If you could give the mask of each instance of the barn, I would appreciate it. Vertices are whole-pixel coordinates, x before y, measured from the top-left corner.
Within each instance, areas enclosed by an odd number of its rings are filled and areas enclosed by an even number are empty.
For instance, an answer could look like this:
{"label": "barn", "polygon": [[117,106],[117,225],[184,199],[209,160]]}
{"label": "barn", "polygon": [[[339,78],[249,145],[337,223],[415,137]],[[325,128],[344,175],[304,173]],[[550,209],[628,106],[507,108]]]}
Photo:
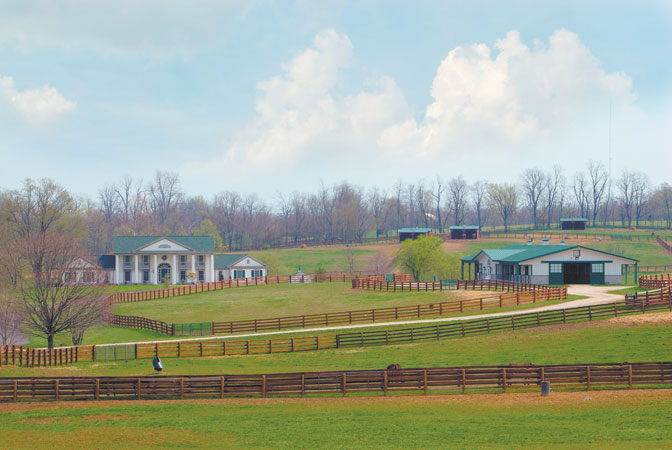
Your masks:
{"label": "barn", "polygon": [[518,244],[496,249],[485,249],[473,255],[462,259],[462,278],[464,279],[464,270],[466,265],[468,278],[472,278],[479,279],[495,279],[540,284],[623,284],[623,276],[633,267],[635,279],[637,279],[637,259],[579,245],[572,246],[560,245],[550,245],[545,238],[542,245]]}
{"label": "barn", "polygon": [[451,240],[465,240],[478,239],[480,226],[449,226]]}
{"label": "barn", "polygon": [[398,229],[399,242],[402,242],[408,239],[415,239],[421,235],[427,236],[431,235],[431,228],[423,228],[414,227],[410,228],[404,228]]}
{"label": "barn", "polygon": [[560,218],[560,228],[563,230],[586,230],[587,219],[585,218]]}

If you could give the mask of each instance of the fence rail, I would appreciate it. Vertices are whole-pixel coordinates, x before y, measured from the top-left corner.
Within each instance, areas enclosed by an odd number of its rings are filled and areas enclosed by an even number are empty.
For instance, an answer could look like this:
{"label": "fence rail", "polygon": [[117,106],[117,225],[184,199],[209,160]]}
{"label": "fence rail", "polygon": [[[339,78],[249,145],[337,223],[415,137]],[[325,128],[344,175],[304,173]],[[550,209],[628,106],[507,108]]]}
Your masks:
{"label": "fence rail", "polygon": [[[399,307],[379,308],[307,315],[220,322],[210,322],[208,327],[199,324],[197,333],[192,332],[191,324],[168,323],[146,318],[115,315],[109,315],[108,323],[119,326],[145,329],[169,335],[217,335],[285,330],[324,326],[328,326],[435,317],[451,314],[512,306],[567,298],[567,291],[565,287],[550,287],[543,285],[525,284],[499,280],[483,280],[461,281],[457,280],[456,284],[457,288],[474,290],[505,289],[516,293],[493,296],[484,296],[472,299],[421,304]],[[384,289],[396,291],[398,286],[400,291],[407,290],[443,290],[444,282],[428,283],[421,289],[422,283],[405,282],[410,276],[395,274],[395,281],[385,281],[385,275],[353,278],[351,287],[378,290]]]}
{"label": "fence rail", "polygon": [[648,289],[668,289],[672,288],[672,276],[669,274],[659,274],[655,275],[647,275],[639,277],[639,283],[640,287]]}
{"label": "fence rail", "polygon": [[609,387],[628,388],[649,386],[666,387],[672,383],[672,362],[645,362],[641,363],[609,363],[561,365],[525,365],[425,368],[390,370],[366,370],[326,372],[236,375],[174,376],[130,377],[0,378],[0,401],[7,402],[46,400],[60,401],[75,400],[130,400],[247,397],[299,396],[327,394],[374,393],[385,395],[391,392],[422,392],[453,391],[465,393],[485,389],[501,389],[505,392],[510,389],[537,387],[545,380],[555,387]]}
{"label": "fence rail", "polygon": [[[108,355],[114,354],[114,359],[152,358],[156,356],[168,358],[239,355],[281,353],[370,346],[375,345],[405,344],[423,341],[455,338],[552,325],[583,322],[649,312],[672,311],[672,294],[668,291],[661,291],[657,297],[640,293],[627,296],[628,301],[602,305],[560,309],[556,310],[451,322],[412,328],[365,331],[328,335],[248,340],[220,340],[161,342],[127,345],[122,352],[101,352],[101,348],[114,349],[114,345],[66,347],[53,350],[33,349],[15,346],[0,346],[0,364],[8,364],[35,367],[56,365],[85,360],[113,359]],[[49,358],[39,352],[49,352]],[[36,359],[35,354],[43,356]]]}

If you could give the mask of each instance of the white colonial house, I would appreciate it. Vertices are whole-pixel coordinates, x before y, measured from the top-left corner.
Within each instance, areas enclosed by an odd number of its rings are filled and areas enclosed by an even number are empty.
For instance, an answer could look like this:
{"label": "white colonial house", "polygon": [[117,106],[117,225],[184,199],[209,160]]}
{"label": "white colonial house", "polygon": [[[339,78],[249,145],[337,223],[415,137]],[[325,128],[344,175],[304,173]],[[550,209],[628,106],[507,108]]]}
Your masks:
{"label": "white colonial house", "polygon": [[544,239],[542,245],[522,244],[512,245],[497,249],[484,249],[473,255],[462,259],[462,279],[466,278],[464,271],[466,264],[468,271],[467,278],[482,279],[496,279],[541,284],[623,284],[623,276],[628,273],[631,267],[635,279],[637,279],[637,259],[579,245],[567,246],[562,242],[558,245],[550,245],[548,239]]}
{"label": "white colonial house", "polygon": [[114,238],[114,256],[113,271],[110,282],[114,284],[160,284],[166,279],[172,284],[183,284],[191,282],[209,282],[227,280],[231,278],[240,278],[267,275],[267,266],[248,255],[235,254],[215,254],[214,239],[210,236],[119,236]]}

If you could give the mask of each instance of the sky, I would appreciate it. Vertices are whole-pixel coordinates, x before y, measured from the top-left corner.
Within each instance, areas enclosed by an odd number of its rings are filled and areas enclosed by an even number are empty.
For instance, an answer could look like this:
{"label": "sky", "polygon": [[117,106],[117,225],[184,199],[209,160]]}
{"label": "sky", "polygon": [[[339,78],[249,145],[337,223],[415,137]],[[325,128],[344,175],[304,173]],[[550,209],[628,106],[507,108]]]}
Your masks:
{"label": "sky", "polygon": [[306,191],[345,181],[364,187],[392,187],[400,178],[406,182],[461,176],[470,181],[515,182],[524,168],[562,165],[568,177],[594,159],[608,165],[610,144],[614,177],[626,168],[644,171],[654,183],[672,182],[672,2],[668,1],[372,1],[294,1],[246,0],[160,1],[0,0],[0,189],[16,189],[25,178],[50,177],[77,194],[95,198],[101,186],[117,182],[127,175],[148,181],[158,169],[178,173],[185,193],[209,197],[223,190],[234,190],[271,199],[277,192]]}

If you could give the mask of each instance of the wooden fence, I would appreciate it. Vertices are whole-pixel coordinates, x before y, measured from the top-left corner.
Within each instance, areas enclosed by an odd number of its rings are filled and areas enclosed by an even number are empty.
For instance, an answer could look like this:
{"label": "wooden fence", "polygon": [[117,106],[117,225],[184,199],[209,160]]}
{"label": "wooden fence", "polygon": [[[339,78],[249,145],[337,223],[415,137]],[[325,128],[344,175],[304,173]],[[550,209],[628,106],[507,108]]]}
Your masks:
{"label": "wooden fence", "polygon": [[[324,327],[349,324],[435,317],[451,314],[512,306],[567,298],[567,291],[565,287],[551,287],[543,285],[535,285],[496,280],[458,281],[458,286],[462,289],[482,290],[491,289],[504,289],[515,293],[461,300],[412,305],[400,307],[390,307],[308,315],[220,322],[211,322],[210,330],[213,335],[274,331],[323,326]],[[176,335],[176,329],[182,328],[176,324],[135,316],[109,315],[108,323],[119,326],[144,329],[170,335]],[[396,290],[396,286],[400,286],[400,291],[411,289],[416,292],[421,284],[401,281],[407,279],[408,275],[394,275],[400,281],[386,282],[384,276],[359,277],[352,280],[352,286],[376,290]],[[424,283],[424,290],[443,290],[440,286],[436,288],[436,283]]]}
{"label": "wooden fence", "polygon": [[649,266],[639,266],[639,271],[642,272],[665,272],[672,271],[672,265],[657,265],[653,266],[651,265]]}
{"label": "wooden fence", "polygon": [[[552,291],[562,294],[564,291],[564,296],[559,298],[566,298],[566,287],[560,287],[538,284],[525,283],[503,280],[490,280],[481,279],[477,280],[455,280],[452,289],[463,290],[503,290],[509,292]],[[436,291],[440,291],[444,290],[444,283],[440,281],[431,282],[393,281],[386,281],[375,276],[368,276],[364,277],[357,277],[352,280],[352,289],[365,289],[383,291],[419,292]]]}
{"label": "wooden fence", "polygon": [[672,253],[672,247],[659,236],[656,236],[656,240],[658,244],[670,253]]}
{"label": "wooden fence", "polygon": [[[441,323],[412,328],[376,330],[317,336],[285,337],[273,339],[181,341],[134,344],[118,344],[61,348],[55,351],[65,352],[65,361],[57,359],[34,358],[35,353],[43,350],[12,346],[0,346],[0,363],[35,367],[43,365],[47,366],[87,359],[84,355],[88,355],[90,360],[152,358],[156,356],[167,358],[239,355],[281,353],[382,345],[397,345],[424,341],[455,338],[552,325],[583,322],[649,312],[672,311],[672,296],[668,291],[655,298],[649,296],[647,301],[641,301],[647,297],[640,293],[630,296],[630,301],[609,304],[512,315]],[[101,349],[111,349],[124,347],[120,357],[101,356]],[[75,355],[68,360],[67,354]]]}
{"label": "wooden fence", "polygon": [[672,288],[672,276],[669,274],[658,274],[654,275],[647,275],[639,277],[639,284],[642,288],[651,289],[657,289]]}
{"label": "wooden fence", "polygon": [[609,363],[561,365],[525,365],[423,368],[392,370],[367,370],[324,372],[236,375],[168,376],[132,377],[90,377],[0,378],[0,401],[6,402],[15,401],[121,400],[180,399],[242,397],[298,396],[333,394],[345,396],[349,393],[375,393],[384,395],[395,392],[420,392],[425,394],[450,391],[465,393],[485,389],[501,389],[504,393],[511,389],[538,387],[542,381],[549,381],[553,387],[584,387],[588,390],[594,387],[627,388],[650,386],[655,387],[668,387],[672,382],[672,362],[644,362],[640,363]]}

